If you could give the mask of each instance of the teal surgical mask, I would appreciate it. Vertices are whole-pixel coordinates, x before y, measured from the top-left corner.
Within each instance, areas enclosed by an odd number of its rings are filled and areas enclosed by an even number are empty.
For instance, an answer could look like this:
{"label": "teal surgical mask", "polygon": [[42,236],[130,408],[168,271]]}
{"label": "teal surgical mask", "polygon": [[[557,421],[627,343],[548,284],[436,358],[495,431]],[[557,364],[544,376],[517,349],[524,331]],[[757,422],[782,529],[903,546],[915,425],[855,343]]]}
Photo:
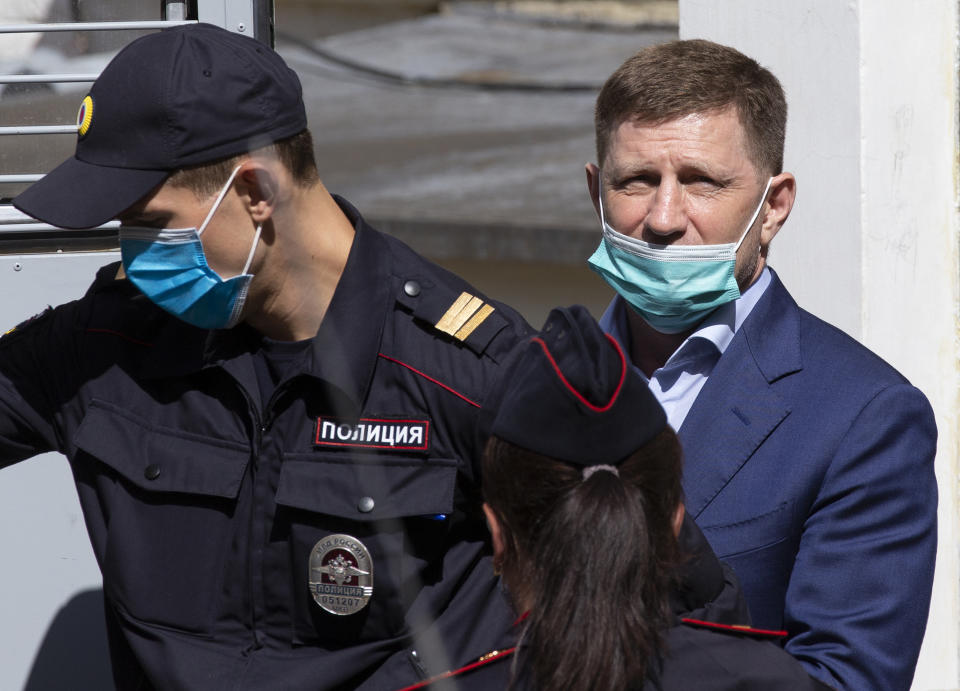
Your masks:
{"label": "teal surgical mask", "polygon": [[600,198],[600,212],[603,235],[600,245],[587,263],[630,304],[650,326],[661,333],[674,334],[688,331],[716,308],[741,296],[735,275],[736,253],[761,211],[773,178],[769,178],[760,201],[737,242],[712,245],[661,245],[649,243],[617,232],[604,219],[601,189]]}
{"label": "teal surgical mask", "polygon": [[208,265],[200,238],[230,187],[239,167],[233,171],[200,228],[163,229],[122,226],[119,233],[122,262],[127,276],[152,302],[183,321],[198,327],[208,329],[230,328],[238,323],[252,276],[248,271],[261,235],[261,225],[257,226],[253,242],[245,265],[240,275],[224,280]]}

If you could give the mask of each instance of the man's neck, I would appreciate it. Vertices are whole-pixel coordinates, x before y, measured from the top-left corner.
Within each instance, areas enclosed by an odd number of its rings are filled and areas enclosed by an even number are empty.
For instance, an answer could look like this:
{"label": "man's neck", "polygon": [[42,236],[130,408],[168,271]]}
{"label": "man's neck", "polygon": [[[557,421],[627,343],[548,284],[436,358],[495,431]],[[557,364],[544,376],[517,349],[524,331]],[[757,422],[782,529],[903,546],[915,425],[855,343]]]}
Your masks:
{"label": "man's neck", "polygon": [[[656,331],[634,311],[627,309],[627,320],[631,346],[630,356],[634,364],[649,378],[656,369],[663,366],[683,343],[701,324],[695,325],[690,329],[678,334],[666,334]],[[765,257],[760,256],[751,270],[751,279],[747,281],[738,281],[742,295],[758,281],[766,265]]]}
{"label": "man's neck", "polygon": [[251,284],[251,299],[244,320],[265,336],[282,341],[299,341],[315,336],[326,313],[347,262],[354,236],[354,226],[319,182],[315,187],[293,193],[290,204],[277,212],[274,221],[269,254],[254,280],[257,284],[255,295]]}
{"label": "man's neck", "polygon": [[627,319],[631,342],[631,349],[630,356],[634,365],[640,368],[643,373],[649,378],[655,370],[663,366],[671,356],[694,330],[694,328],[678,334],[665,334],[657,331],[632,310],[628,310]]}

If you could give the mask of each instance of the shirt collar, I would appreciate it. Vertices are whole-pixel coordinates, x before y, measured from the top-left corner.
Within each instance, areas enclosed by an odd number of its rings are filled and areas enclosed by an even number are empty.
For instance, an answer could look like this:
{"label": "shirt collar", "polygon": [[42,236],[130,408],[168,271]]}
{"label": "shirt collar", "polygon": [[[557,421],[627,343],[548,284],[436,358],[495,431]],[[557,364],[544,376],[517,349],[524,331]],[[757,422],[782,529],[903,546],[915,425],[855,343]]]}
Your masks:
{"label": "shirt collar", "polygon": [[[737,332],[767,289],[771,282],[771,269],[764,267],[760,276],[737,300],[724,304],[713,311],[667,360],[667,364],[671,364],[694,339],[704,339],[715,346],[718,357],[723,354]],[[632,346],[628,321],[628,307],[625,300],[617,293],[598,322],[604,331],[616,339],[626,353],[630,353]]]}

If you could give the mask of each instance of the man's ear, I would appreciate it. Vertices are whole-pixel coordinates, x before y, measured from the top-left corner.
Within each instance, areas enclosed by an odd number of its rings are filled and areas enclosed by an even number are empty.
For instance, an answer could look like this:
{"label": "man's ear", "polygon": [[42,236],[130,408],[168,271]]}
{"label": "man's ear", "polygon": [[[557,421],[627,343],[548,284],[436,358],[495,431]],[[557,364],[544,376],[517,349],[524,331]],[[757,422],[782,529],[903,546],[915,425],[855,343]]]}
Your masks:
{"label": "man's ear", "polygon": [[487,525],[491,535],[494,554],[494,563],[497,564],[502,560],[505,549],[504,548],[503,536],[500,523],[494,511],[488,503],[484,502],[482,507],[486,518]]}
{"label": "man's ear", "polygon": [[588,191],[598,217],[600,217],[599,197],[600,191],[600,171],[597,165],[593,163],[586,163],[585,169]]}
{"label": "man's ear", "polygon": [[771,241],[785,222],[794,204],[796,193],[796,180],[790,172],[783,172],[773,178],[770,186],[770,190],[767,201],[767,210],[764,216],[760,240],[761,252],[765,255]]}
{"label": "man's ear", "polygon": [[257,223],[265,223],[272,215],[277,202],[279,186],[278,176],[272,165],[266,164],[255,159],[251,159],[243,163],[236,177],[237,181],[237,189],[245,204],[253,220]]}

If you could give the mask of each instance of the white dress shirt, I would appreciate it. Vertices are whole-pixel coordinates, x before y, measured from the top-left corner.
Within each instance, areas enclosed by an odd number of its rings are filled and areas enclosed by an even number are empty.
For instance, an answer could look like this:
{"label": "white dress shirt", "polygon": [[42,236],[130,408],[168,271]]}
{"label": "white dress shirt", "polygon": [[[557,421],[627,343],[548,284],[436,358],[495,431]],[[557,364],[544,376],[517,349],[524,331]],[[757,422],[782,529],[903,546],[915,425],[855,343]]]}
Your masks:
{"label": "white dress shirt", "polygon": [[[678,430],[719,359],[731,342],[735,334],[771,283],[769,268],[764,268],[759,278],[737,300],[724,304],[711,313],[671,356],[663,366],[654,371],[649,379],[634,365],[635,370],[647,381],[652,392],[666,411],[668,422],[674,430]],[[601,327],[618,341],[628,356],[631,352],[631,336],[627,318],[628,304],[620,295],[616,295],[599,321]]]}

